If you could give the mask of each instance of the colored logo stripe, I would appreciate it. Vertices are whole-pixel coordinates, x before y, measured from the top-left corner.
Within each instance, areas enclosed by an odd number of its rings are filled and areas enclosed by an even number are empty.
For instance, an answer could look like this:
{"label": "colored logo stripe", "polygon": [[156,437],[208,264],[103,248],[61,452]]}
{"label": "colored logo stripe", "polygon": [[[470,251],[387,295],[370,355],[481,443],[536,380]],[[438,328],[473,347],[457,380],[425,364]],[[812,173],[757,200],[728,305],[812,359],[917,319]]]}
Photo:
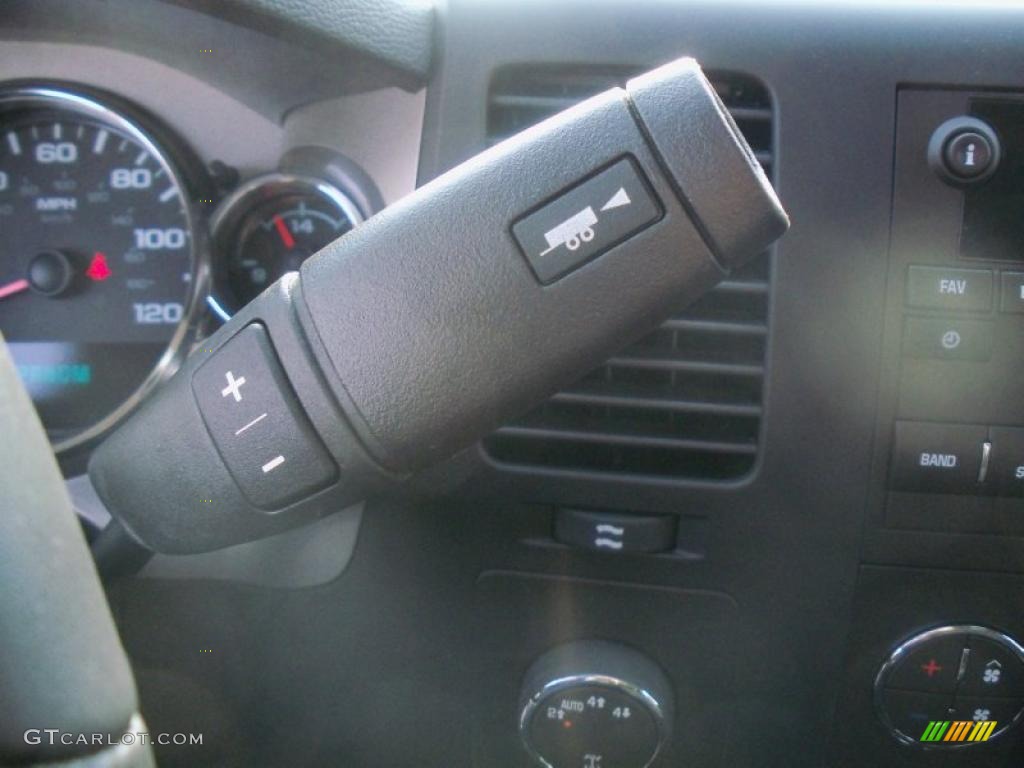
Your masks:
{"label": "colored logo stripe", "polygon": [[954,721],[943,741],[950,742],[955,742],[962,741],[968,730],[973,724],[973,722],[967,721]]}
{"label": "colored logo stripe", "polygon": [[997,721],[930,721],[919,741],[926,742],[961,742],[965,741],[976,742],[987,741],[994,731],[997,725]]}
{"label": "colored logo stripe", "polygon": [[987,741],[993,732],[996,726],[996,721],[983,721],[976,724],[969,737],[968,740],[978,742]]}
{"label": "colored logo stripe", "polygon": [[928,725],[920,740],[923,741],[937,741],[941,739],[950,725],[949,721],[931,721]]}

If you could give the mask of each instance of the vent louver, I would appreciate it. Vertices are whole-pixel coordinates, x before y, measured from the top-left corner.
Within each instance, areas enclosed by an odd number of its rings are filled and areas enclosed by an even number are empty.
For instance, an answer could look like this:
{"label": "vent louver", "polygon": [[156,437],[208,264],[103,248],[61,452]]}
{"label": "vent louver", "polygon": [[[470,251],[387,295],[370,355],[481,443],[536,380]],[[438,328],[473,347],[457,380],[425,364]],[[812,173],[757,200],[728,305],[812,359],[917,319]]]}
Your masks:
{"label": "vent louver", "polygon": [[[728,481],[750,473],[756,462],[760,432],[768,323],[771,258],[766,252],[693,305],[680,311],[661,327],[531,413],[502,428],[484,441],[484,449],[497,463],[550,471],[579,471],[692,480]],[[607,88],[624,83],[633,72],[626,70],[515,67],[500,71],[492,83],[488,107],[488,145],[492,144]],[[768,90],[753,77],[709,72],[709,77],[767,172],[772,175],[772,108]]]}

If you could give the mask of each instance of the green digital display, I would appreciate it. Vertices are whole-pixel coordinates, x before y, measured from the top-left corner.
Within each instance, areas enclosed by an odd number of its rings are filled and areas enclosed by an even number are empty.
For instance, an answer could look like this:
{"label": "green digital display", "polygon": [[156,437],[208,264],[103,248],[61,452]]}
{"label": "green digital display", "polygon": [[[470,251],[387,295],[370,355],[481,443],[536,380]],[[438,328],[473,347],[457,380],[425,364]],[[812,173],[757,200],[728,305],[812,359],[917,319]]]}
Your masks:
{"label": "green digital display", "polygon": [[20,375],[26,386],[39,385],[88,385],[92,379],[92,368],[89,364],[77,363],[58,363],[56,364],[23,364],[17,366]]}

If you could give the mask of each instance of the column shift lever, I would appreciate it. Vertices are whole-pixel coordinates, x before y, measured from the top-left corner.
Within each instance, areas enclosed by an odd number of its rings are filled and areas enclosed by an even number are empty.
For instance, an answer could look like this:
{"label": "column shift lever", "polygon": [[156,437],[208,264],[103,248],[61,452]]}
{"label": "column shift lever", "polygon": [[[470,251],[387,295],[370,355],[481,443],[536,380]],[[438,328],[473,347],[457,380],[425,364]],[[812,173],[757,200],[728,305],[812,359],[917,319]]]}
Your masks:
{"label": "column shift lever", "polygon": [[757,161],[695,61],[681,59],[571,108],[458,166],[336,241],[268,289],[203,344],[174,377],[94,453],[89,472],[102,499],[130,532],[151,549],[174,554],[203,551],[265,536],[336,510],[470,445],[506,420],[526,411],[656,325],[685,301],[695,299],[783,234],[789,222]]}

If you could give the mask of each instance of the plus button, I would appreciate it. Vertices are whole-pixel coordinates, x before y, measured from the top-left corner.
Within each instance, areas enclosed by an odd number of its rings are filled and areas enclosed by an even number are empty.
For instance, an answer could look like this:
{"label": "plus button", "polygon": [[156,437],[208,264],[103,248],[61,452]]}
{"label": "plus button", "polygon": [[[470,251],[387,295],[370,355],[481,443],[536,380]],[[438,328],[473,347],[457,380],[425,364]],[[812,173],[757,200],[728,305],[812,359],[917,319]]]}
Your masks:
{"label": "plus button", "polygon": [[227,386],[221,391],[222,397],[233,396],[236,402],[240,402],[242,398],[240,391],[241,386],[247,382],[244,376],[235,380],[233,373],[229,370],[226,375]]}
{"label": "plus button", "polygon": [[934,658],[931,658],[927,664],[921,665],[921,669],[926,673],[929,679],[942,670],[942,666],[938,664]]}

